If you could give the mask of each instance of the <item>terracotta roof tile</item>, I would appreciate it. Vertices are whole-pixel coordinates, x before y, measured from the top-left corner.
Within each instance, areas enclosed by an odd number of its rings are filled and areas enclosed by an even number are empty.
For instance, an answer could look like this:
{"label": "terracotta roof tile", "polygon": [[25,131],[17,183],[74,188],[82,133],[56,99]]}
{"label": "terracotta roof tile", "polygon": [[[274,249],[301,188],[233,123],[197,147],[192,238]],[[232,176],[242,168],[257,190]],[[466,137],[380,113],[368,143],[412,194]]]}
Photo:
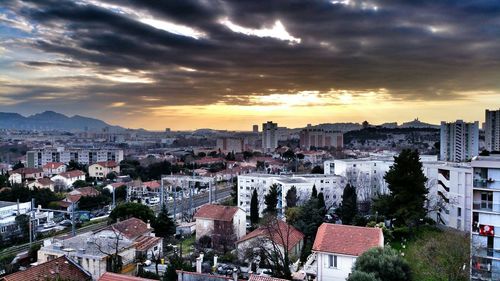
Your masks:
{"label": "terracotta roof tile", "polygon": [[149,279],[131,276],[120,274],[108,272],[106,272],[97,280],[102,281],[154,281],[154,279]]}
{"label": "terracotta roof tile", "polygon": [[162,238],[161,237],[157,237],[149,236],[143,235],[145,236],[141,236],[135,240],[136,244],[135,245],[137,250],[140,251],[144,251],[148,250],[152,247],[158,244]]}
{"label": "terracotta roof tile", "polygon": [[284,246],[288,243],[288,250],[290,250],[298,244],[304,238],[304,234],[302,233],[294,227],[280,220],[279,219],[277,225],[272,225],[268,230],[266,227],[262,226],[249,233],[235,243],[239,243],[253,238],[260,237],[269,237],[277,244]]}
{"label": "terracotta roof tile", "polygon": [[82,269],[69,259],[63,256],[27,269],[26,270],[17,272],[3,277],[2,280],[7,281],[37,281],[56,280],[83,281],[92,280],[90,274]]}
{"label": "terracotta roof tile", "polygon": [[49,178],[39,178],[41,179],[37,179],[37,182],[44,186],[54,185],[53,184],[55,183]]}
{"label": "terracotta roof tile", "polygon": [[193,218],[207,219],[223,221],[231,221],[238,210],[241,210],[237,207],[225,206],[220,205],[208,204],[207,205],[203,205],[196,213]]}
{"label": "terracotta roof tile", "polygon": [[43,173],[43,170],[40,168],[20,168],[15,170],[14,170],[10,173],[12,174],[16,173],[24,175],[27,174],[39,173]]}
{"label": "terracotta roof tile", "polygon": [[70,178],[74,178],[79,177],[85,175],[85,173],[79,170],[73,170],[71,171],[63,172],[59,174],[61,176],[69,179]]}
{"label": "terracotta roof tile", "polygon": [[273,277],[260,275],[250,274],[248,281],[284,281],[287,279],[282,279]]}
{"label": "terracotta roof tile", "polygon": [[43,166],[44,169],[56,169],[66,164],[59,162],[49,162],[44,165]]}
{"label": "terracotta roof tile", "polygon": [[370,249],[376,247],[382,247],[384,242],[381,228],[362,227],[346,225],[323,223],[318,229],[312,250],[314,251],[343,254],[347,255],[358,256]]}
{"label": "terracotta roof tile", "polygon": [[109,168],[113,168],[119,166],[117,165],[119,164],[114,161],[104,161],[102,162],[97,162],[96,164],[100,165],[100,166]]}
{"label": "terracotta roof tile", "polygon": [[110,230],[114,229],[119,232],[124,236],[129,239],[133,240],[142,235],[144,235],[150,232],[151,230],[149,229],[147,224],[141,220],[136,218],[131,218],[120,222],[118,222],[105,228],[105,229]]}

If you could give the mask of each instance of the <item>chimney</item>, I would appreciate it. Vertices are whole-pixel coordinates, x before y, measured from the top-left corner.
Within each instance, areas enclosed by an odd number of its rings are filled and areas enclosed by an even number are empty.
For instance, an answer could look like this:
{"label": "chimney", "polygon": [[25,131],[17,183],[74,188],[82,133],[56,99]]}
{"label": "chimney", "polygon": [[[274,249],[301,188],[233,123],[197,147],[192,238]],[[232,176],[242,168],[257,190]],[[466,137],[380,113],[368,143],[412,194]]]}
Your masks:
{"label": "chimney", "polygon": [[218,256],[216,255],[214,255],[214,257],[213,261],[214,267],[217,267],[218,261]]}
{"label": "chimney", "polygon": [[196,258],[196,272],[198,273],[202,273],[202,257],[200,254],[200,257]]}
{"label": "chimney", "polygon": [[151,225],[149,219],[147,223],[147,228],[148,230],[151,229]]}

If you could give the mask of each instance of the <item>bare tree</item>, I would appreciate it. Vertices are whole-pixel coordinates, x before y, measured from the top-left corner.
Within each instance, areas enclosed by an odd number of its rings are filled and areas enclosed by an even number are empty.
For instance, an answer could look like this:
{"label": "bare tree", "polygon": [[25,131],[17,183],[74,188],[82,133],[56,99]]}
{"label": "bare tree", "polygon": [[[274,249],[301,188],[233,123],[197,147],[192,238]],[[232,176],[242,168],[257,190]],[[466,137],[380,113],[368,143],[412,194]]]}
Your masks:
{"label": "bare tree", "polygon": [[124,239],[121,233],[112,227],[111,228],[113,235],[109,237],[101,238],[95,237],[93,243],[96,247],[98,251],[107,256],[107,270],[113,272],[117,273],[121,271],[123,264],[122,258],[119,253],[124,248],[119,246]]}

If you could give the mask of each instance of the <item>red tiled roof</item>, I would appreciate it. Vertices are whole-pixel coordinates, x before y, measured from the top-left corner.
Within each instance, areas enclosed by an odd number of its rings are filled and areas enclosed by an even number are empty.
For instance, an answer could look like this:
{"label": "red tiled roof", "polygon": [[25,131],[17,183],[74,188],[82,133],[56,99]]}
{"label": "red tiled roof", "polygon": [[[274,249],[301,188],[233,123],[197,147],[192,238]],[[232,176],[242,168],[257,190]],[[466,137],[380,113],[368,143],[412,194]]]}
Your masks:
{"label": "red tiled roof", "polygon": [[58,280],[85,281],[92,280],[91,275],[86,272],[69,259],[63,256],[27,269],[23,271],[21,271],[2,277],[2,280],[7,281],[35,281]]}
{"label": "red tiled roof", "polygon": [[239,209],[238,207],[224,206],[220,205],[208,204],[207,205],[203,205],[196,213],[193,218],[207,219],[223,221],[231,221],[236,213]]}
{"label": "red tiled roof", "polygon": [[30,174],[39,173],[43,173],[43,170],[40,168],[20,168],[15,170],[14,170],[10,173],[12,174],[16,173],[21,174]]}
{"label": "red tiled roof", "polygon": [[85,173],[79,170],[73,170],[71,171],[63,172],[59,174],[61,176],[70,179],[70,178],[74,178],[79,177],[85,175]]}
{"label": "red tiled roof", "polygon": [[80,200],[82,196],[81,194],[68,194],[67,193],[65,201],[66,200],[68,202],[76,202]]}
{"label": "red tiled roof", "polygon": [[218,281],[233,280],[233,278],[231,277],[226,276],[209,274],[205,273],[189,272],[188,271],[176,270],[177,275],[178,275],[180,280],[185,280],[183,279],[194,281]]}
{"label": "red tiled roof", "polygon": [[376,247],[383,246],[383,236],[381,228],[362,227],[346,225],[323,223],[318,229],[312,250],[322,252],[334,253],[358,256],[370,249]]}
{"label": "red tiled roof", "polygon": [[156,189],[161,187],[160,183],[157,181],[147,181],[149,182],[144,182],[143,181],[142,186],[152,189]]}
{"label": "red tiled roof", "polygon": [[66,164],[59,162],[49,162],[44,165],[43,166],[44,169],[56,169]]}
{"label": "red tiled roof", "polygon": [[273,277],[260,275],[250,274],[248,281],[284,281],[287,279],[282,279]]}
{"label": "red tiled roof", "polygon": [[215,158],[209,157],[206,157],[193,161],[197,164],[201,165],[206,164],[219,163],[224,162],[224,159],[222,158]]}
{"label": "red tiled roof", "polygon": [[101,193],[99,191],[94,188],[90,186],[85,187],[79,188],[78,188],[71,192],[73,194],[76,192],[82,195],[83,196],[97,196]]}
{"label": "red tiled roof", "polygon": [[49,178],[39,178],[41,179],[37,179],[37,182],[44,186],[54,185],[53,184],[55,183]]}
{"label": "red tiled roof", "polygon": [[304,234],[302,233],[294,227],[281,220],[277,220],[277,225],[273,225],[268,228],[262,226],[249,233],[235,243],[239,243],[253,238],[260,237],[267,237],[273,240],[277,244],[284,246],[288,243],[288,250],[290,250],[298,244],[304,238]]}
{"label": "red tiled roof", "polygon": [[114,161],[104,161],[102,162],[97,162],[96,164],[100,165],[100,166],[109,168],[113,168],[119,166],[117,165],[119,164]]}
{"label": "red tiled roof", "polygon": [[154,281],[154,279],[149,279],[132,276],[108,272],[106,272],[97,280],[102,281]]}
{"label": "red tiled roof", "polygon": [[145,236],[140,236],[139,238],[135,240],[136,244],[135,244],[137,251],[146,251],[153,247],[153,246],[157,245],[162,238],[161,237],[157,237],[149,236],[143,235]]}
{"label": "red tiled roof", "polygon": [[105,228],[105,229],[110,230],[114,229],[119,232],[124,236],[129,239],[134,239],[142,235],[144,235],[151,231],[150,230],[147,224],[141,220],[136,218],[131,218],[120,222],[118,222]]}

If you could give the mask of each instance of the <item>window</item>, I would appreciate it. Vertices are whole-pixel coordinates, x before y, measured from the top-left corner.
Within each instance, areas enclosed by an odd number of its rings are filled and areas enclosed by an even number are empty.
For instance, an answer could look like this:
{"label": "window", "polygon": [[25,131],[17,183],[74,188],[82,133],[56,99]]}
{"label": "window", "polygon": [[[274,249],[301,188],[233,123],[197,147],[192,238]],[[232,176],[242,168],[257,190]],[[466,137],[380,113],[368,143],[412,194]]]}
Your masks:
{"label": "window", "polygon": [[461,215],[462,211],[461,213],[461,209],[462,208],[458,207],[457,212],[458,213],[457,216],[459,217],[463,216]]}
{"label": "window", "polygon": [[335,255],[329,255],[328,258],[329,258],[329,262],[328,264],[330,268],[337,268],[337,256]]}

